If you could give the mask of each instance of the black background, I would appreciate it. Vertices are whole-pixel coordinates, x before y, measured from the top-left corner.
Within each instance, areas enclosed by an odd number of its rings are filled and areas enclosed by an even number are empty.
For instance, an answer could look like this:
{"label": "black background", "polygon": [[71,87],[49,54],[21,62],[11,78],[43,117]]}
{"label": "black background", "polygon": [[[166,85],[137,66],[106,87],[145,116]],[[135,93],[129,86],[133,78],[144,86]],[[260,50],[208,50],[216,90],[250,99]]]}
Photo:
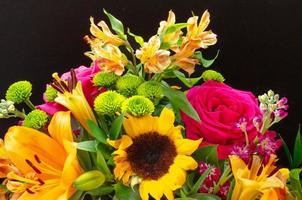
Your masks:
{"label": "black background", "polygon": [[[13,82],[19,80],[30,80],[34,85],[32,101],[36,104],[42,103],[41,97],[46,83],[51,80],[51,74],[56,71],[62,73],[72,67],[90,64],[90,60],[82,54],[89,49],[82,37],[89,33],[89,17],[94,16],[97,22],[105,17],[101,10],[105,8],[122,21],[126,27],[130,27],[132,32],[144,36],[145,40],[156,33],[159,22],[167,17],[168,12],[171,8],[176,14],[178,22],[185,22],[187,18],[191,16],[191,11],[200,16],[205,9],[209,9],[211,16],[211,23],[210,27],[218,36],[218,43],[214,46],[205,51],[208,57],[212,57],[219,48],[221,53],[213,68],[223,73],[226,79],[226,83],[236,88],[251,91],[256,95],[264,93],[269,89],[273,89],[281,95],[289,98],[289,117],[274,128],[280,133],[292,144],[295,135],[302,118],[302,91],[301,87],[302,71],[301,59],[302,35],[302,9],[301,0],[171,0],[151,1],[111,0],[64,0],[60,1],[46,0],[41,1],[35,0],[18,1],[0,0],[0,95],[3,99],[7,87]],[[17,122],[13,120],[0,120],[0,132],[4,134],[9,125]]]}

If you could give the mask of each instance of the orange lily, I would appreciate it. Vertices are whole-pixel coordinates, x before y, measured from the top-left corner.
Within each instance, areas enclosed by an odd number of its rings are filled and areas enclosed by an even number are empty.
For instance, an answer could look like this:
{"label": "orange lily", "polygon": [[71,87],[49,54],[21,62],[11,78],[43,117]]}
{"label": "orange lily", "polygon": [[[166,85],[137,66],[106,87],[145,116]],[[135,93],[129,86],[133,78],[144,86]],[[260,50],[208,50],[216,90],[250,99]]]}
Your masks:
{"label": "orange lily", "polygon": [[69,109],[73,115],[88,132],[90,133],[90,131],[89,127],[87,123],[88,120],[91,120],[96,123],[96,119],[92,110],[83,93],[81,82],[77,82],[75,73],[72,69],[71,72],[71,78],[69,82],[67,83],[59,78],[58,74],[57,73],[53,73],[54,83],[50,84],[57,90],[58,90],[58,94],[55,100],[58,103]]}
{"label": "orange lily", "polygon": [[77,151],[75,145],[73,145],[73,133],[71,127],[71,121],[70,112],[57,112],[52,119],[48,129],[50,136],[47,135],[34,129],[18,126],[11,127],[5,135],[4,144],[9,158],[18,169],[22,175],[12,172],[7,175],[8,181],[7,186],[12,191],[22,193],[18,200],[41,200],[50,199],[67,200],[76,190],[72,185],[74,180],[82,173],[80,166],[77,159]]}
{"label": "orange lily", "polygon": [[136,57],[140,59],[142,64],[144,64],[144,68],[147,73],[159,73],[163,71],[164,69],[170,65],[170,60],[169,55],[170,57],[170,52],[165,50],[160,50],[160,44],[161,44],[159,36],[155,35],[156,36],[152,36],[149,40],[148,43],[144,43],[143,47],[139,50],[136,50]]}
{"label": "orange lily", "polygon": [[[98,25],[98,26],[94,23],[94,21],[93,17],[90,17],[91,27],[90,26],[90,31],[92,35],[99,39],[106,44],[111,44],[117,46],[123,45],[124,41],[116,35],[113,34],[110,30],[107,25],[104,21],[99,22]],[[98,28],[99,25],[102,29],[102,31],[99,27]]]}
{"label": "orange lily", "polygon": [[276,160],[276,155],[272,154],[267,164],[263,167],[260,159],[258,155],[254,155],[250,166],[245,164],[245,162],[235,155],[229,157],[231,164],[231,166],[235,180],[235,185],[232,196],[232,200],[253,200],[260,197],[261,200],[277,200],[281,199],[279,194],[279,190],[286,190],[286,180],[289,175],[289,170],[284,168],[279,170],[271,176],[271,174],[277,167],[273,165]]}

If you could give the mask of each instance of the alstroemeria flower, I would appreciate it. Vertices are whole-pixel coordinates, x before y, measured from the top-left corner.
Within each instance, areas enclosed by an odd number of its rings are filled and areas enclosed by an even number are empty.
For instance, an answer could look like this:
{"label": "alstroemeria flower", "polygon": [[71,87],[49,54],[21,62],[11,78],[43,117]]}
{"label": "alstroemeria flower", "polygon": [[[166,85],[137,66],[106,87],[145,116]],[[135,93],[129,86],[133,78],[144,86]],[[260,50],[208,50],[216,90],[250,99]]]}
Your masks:
{"label": "alstroemeria flower", "polygon": [[163,34],[163,35],[162,36],[162,41],[163,43],[167,43],[171,45],[170,49],[174,49],[175,46],[179,39],[182,34],[182,31],[180,30],[174,31],[170,33],[166,33],[164,32],[171,26],[174,25],[176,20],[174,12],[170,10],[169,13],[167,20],[168,21],[161,21],[160,23],[160,27],[159,27],[157,32],[159,35]]}
{"label": "alstroemeria flower", "polygon": [[204,49],[211,45],[214,45],[217,41],[217,35],[212,32],[211,30],[209,31],[205,31],[205,30],[208,26],[210,22],[210,15],[208,11],[206,10],[203,14],[199,23],[198,25],[198,16],[194,16],[189,18],[187,22],[189,24],[187,27],[187,34],[185,40],[192,41],[198,41],[199,43],[199,48],[203,48]]}
{"label": "alstroemeria flower", "polygon": [[81,82],[77,80],[74,70],[71,70],[71,78],[66,82],[59,78],[58,74],[56,73],[53,74],[54,81],[55,82],[50,85],[58,91],[58,95],[54,101],[58,103],[66,108],[71,111],[72,114],[79,123],[90,133],[90,129],[88,126],[87,121],[90,120],[94,121],[96,124],[96,119],[92,110],[84,95]]}
{"label": "alstroemeria flower", "polygon": [[155,35],[156,36],[152,36],[149,40],[148,43],[144,43],[143,47],[139,50],[136,50],[136,57],[141,60],[141,63],[144,64],[144,68],[147,73],[158,73],[162,72],[165,68],[169,66],[171,61],[170,60],[169,55],[170,57],[170,52],[165,50],[160,50],[160,46],[161,44],[159,36]]}
{"label": "alstroemeria flower", "polygon": [[[125,42],[118,36],[113,34],[110,30],[107,25],[104,21],[102,21],[98,23],[98,26],[94,23],[94,18],[92,17],[90,17],[91,26],[90,29],[91,34],[95,37],[99,39],[106,44],[111,44],[117,46],[119,46],[123,44]],[[99,27],[98,28],[99,25],[102,29],[102,31]]]}
{"label": "alstroemeria flower", "polygon": [[191,42],[187,42],[181,45],[181,47],[173,50],[175,50],[175,54],[171,57],[172,63],[174,65],[176,65],[187,72],[190,76],[195,70],[195,65],[200,63],[199,62],[196,58],[193,58],[194,53],[197,48],[199,48],[198,43],[199,42],[193,41]]}
{"label": "alstroemeria flower", "polygon": [[101,48],[95,51],[99,57],[96,60],[96,65],[100,66],[101,69],[106,72],[113,72],[118,75],[122,75],[122,74],[124,71],[125,66],[128,62],[127,57],[122,53],[118,47],[111,45],[106,45],[106,47],[105,48]]}
{"label": "alstroemeria flower", "polygon": [[[254,155],[250,164],[247,164],[237,156],[233,155],[229,156],[230,161],[232,170],[235,180],[235,186],[232,195],[232,200],[252,200],[256,199],[267,200],[278,200],[278,190],[286,190],[286,181],[289,174],[289,170],[284,168],[279,170],[273,174],[272,173],[277,168],[274,164],[276,160],[276,155],[272,154],[267,164],[263,165],[259,156]],[[275,194],[268,198],[267,192]]]}
{"label": "alstroemeria flower", "polygon": [[73,183],[76,178],[81,175],[82,171],[77,159],[77,150],[73,142],[73,133],[71,127],[71,123],[70,112],[57,112],[53,117],[48,128],[50,136],[37,130],[20,126],[11,127],[5,135],[4,144],[9,158],[21,173],[21,174],[11,172],[7,175],[8,179],[7,188],[22,195],[17,200],[35,200],[56,199],[65,200],[69,199],[76,190],[73,186]]}

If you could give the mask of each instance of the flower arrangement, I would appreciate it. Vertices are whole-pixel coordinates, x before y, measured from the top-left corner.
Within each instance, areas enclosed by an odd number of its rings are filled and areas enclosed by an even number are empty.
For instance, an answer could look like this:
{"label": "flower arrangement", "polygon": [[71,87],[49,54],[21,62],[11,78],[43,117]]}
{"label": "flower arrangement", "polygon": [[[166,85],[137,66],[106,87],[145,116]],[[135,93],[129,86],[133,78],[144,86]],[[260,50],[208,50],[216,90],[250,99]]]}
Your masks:
{"label": "flower arrangement", "polygon": [[[7,89],[5,98],[0,101],[0,118],[20,118],[19,124],[10,128],[0,142],[0,174],[3,179],[0,191],[1,199],[42,200],[48,199],[73,200],[88,198],[93,199],[140,200],[159,199],[212,199],[250,200],[259,199],[302,199],[302,187],[300,177],[302,158],[302,141],[299,131],[296,138],[292,156],[284,140],[270,128],[287,116],[288,105],[285,97],[281,98],[271,90],[257,98],[251,92],[238,90],[225,84],[223,75],[216,71],[207,69],[213,64],[216,58],[206,59],[202,52],[217,42],[217,36],[208,27],[210,20],[210,13],[206,10],[200,18],[194,15],[183,23],[176,23],[175,14],[170,10],[166,21],[161,21],[157,33],[146,41],[141,37],[124,28],[122,22],[104,10],[109,20],[111,28],[103,21],[96,24],[91,16],[90,36],[85,36],[85,41],[91,46],[91,51],[84,53],[93,61],[90,67],[81,66],[61,75],[56,73],[52,74],[53,82],[47,84],[43,97],[44,103],[40,105],[31,104],[32,86],[29,81],[19,81],[13,84]],[[291,165],[287,168],[277,167],[277,151],[282,145]],[[180,86],[171,85],[169,79],[177,79],[188,91],[184,91]],[[201,76],[194,77],[194,70],[203,71]],[[130,41],[136,44],[131,46]]]}

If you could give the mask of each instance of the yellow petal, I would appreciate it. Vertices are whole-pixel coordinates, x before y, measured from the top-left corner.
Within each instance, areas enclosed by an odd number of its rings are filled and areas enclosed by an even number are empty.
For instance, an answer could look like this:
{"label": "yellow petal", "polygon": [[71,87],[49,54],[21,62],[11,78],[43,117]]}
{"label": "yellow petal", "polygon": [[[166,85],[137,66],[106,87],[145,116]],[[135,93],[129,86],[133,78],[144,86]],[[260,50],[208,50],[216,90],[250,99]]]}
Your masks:
{"label": "yellow petal", "polygon": [[143,134],[157,131],[158,123],[158,119],[157,117],[153,117],[149,115],[148,115],[138,118],[130,116],[128,116],[128,118],[124,120],[123,125],[127,134],[128,135],[132,138],[139,136],[141,134]]}
{"label": "yellow petal", "polygon": [[[244,161],[240,159],[237,155],[230,155],[229,158],[233,174],[237,174],[237,172],[239,169],[243,169],[247,166]],[[236,179],[236,176],[235,177]]]}
{"label": "yellow petal", "polygon": [[184,170],[193,170],[197,168],[198,166],[198,164],[192,157],[184,155],[177,155],[175,158],[174,163],[178,166]]}
{"label": "yellow petal", "polygon": [[204,31],[208,26],[210,22],[210,14],[207,9],[203,14],[201,18],[200,22],[198,26],[198,31],[199,33]]}
{"label": "yellow petal", "polygon": [[64,142],[62,141],[66,140],[70,142],[73,142],[73,133],[71,127],[70,112],[57,112],[53,117],[48,127],[49,133],[53,139],[55,139],[60,145],[64,146]]}
{"label": "yellow petal", "polygon": [[161,113],[159,119],[158,125],[159,133],[165,135],[167,135],[174,126],[175,117],[174,113],[171,109],[165,108],[164,108]]}
{"label": "yellow petal", "polygon": [[19,126],[14,126],[9,129],[5,136],[5,147],[10,159],[19,170],[24,174],[26,174],[34,170],[27,164],[26,159],[31,161],[32,163],[36,163],[35,156],[36,155],[44,162],[49,164],[54,168],[60,170],[63,168],[63,164],[66,158],[66,153],[62,147],[53,139],[45,134],[33,129],[28,128]]}
{"label": "yellow petal", "polygon": [[179,139],[175,141],[175,143],[177,151],[178,154],[191,155],[199,146],[202,140],[202,139],[197,140],[183,139]]}
{"label": "yellow petal", "polygon": [[68,157],[66,159],[62,173],[62,183],[64,184],[65,188],[69,188],[72,187],[72,184],[78,176],[79,177],[82,173],[82,171],[78,162],[77,157],[77,149],[76,151],[75,147],[73,151],[69,153]]}
{"label": "yellow petal", "polygon": [[160,200],[163,195],[163,186],[160,181],[150,180],[145,180],[141,182],[139,189],[142,200],[148,200],[149,198],[149,194],[156,200]]}
{"label": "yellow petal", "polygon": [[131,145],[132,145],[133,141],[132,140],[129,136],[125,135],[123,135],[121,139],[117,140],[109,140],[108,138],[107,143],[109,144],[115,148],[118,149],[123,150],[127,148]]}
{"label": "yellow petal", "polygon": [[174,164],[170,166],[169,171],[168,173],[159,179],[161,181],[169,188],[174,191],[175,190],[181,188],[184,183],[185,183],[186,179],[186,172],[175,164]]}
{"label": "yellow petal", "polygon": [[277,194],[275,190],[273,189],[269,189],[264,191],[262,196],[260,200],[277,200],[279,199]]}

